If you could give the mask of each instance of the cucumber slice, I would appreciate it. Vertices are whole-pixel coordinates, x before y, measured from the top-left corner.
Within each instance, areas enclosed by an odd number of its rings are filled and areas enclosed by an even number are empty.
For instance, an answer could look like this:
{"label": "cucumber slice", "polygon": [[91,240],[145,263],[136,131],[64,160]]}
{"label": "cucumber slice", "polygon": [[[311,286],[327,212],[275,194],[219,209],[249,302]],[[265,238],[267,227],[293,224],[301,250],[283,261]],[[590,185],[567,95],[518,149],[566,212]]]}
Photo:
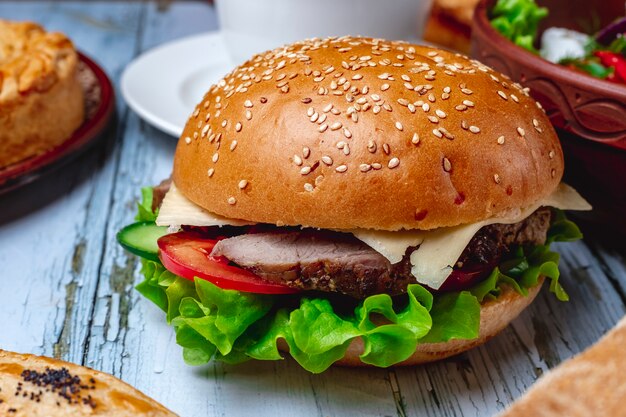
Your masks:
{"label": "cucumber slice", "polygon": [[117,240],[123,247],[132,253],[144,258],[155,261],[159,261],[157,240],[167,233],[167,226],[156,226],[154,222],[148,221],[146,222],[140,222],[129,225],[125,227],[117,233]]}

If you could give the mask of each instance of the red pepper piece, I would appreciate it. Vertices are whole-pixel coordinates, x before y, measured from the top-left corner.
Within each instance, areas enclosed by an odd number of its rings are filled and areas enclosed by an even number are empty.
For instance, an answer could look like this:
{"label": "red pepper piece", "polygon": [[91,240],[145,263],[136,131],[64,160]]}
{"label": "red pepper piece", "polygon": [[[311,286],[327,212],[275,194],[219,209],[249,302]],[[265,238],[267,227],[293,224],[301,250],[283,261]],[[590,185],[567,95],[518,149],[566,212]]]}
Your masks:
{"label": "red pepper piece", "polygon": [[608,51],[595,51],[594,55],[599,58],[602,64],[608,67],[614,68],[614,73],[616,81],[621,81],[622,83],[626,83],[626,59],[620,54],[615,53]]}

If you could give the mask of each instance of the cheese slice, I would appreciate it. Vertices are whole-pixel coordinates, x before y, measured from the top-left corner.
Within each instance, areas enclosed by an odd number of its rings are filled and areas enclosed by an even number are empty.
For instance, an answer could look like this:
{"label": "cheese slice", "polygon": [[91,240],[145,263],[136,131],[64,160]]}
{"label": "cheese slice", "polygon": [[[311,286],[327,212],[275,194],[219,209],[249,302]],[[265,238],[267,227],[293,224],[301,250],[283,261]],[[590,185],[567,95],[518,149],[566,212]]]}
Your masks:
{"label": "cheese slice", "polygon": [[[363,229],[344,230],[365,243],[381,254],[393,264],[400,262],[409,247],[418,247],[410,254],[411,270],[417,281],[434,289],[440,288],[452,271],[454,265],[474,235],[484,226],[496,223],[509,224],[520,222],[542,206],[549,206],[565,210],[590,210],[591,206],[571,187],[561,183],[553,193],[527,208],[511,210],[499,216],[474,223],[425,231],[417,230],[383,231]],[[227,218],[205,210],[195,204],[182,195],[173,184],[165,197],[156,221],[157,225],[175,227],[182,225],[199,226],[220,226],[231,225],[236,226],[251,225],[255,223]]]}
{"label": "cheese slice", "polygon": [[176,187],[173,183],[163,200],[156,222],[157,226],[167,226],[176,228],[182,225],[197,226],[224,226],[228,225],[235,226],[242,226],[256,224],[247,221],[227,218],[205,210],[187,199]]}
{"label": "cheese slice", "polygon": [[[590,210],[591,206],[571,187],[562,182],[552,194],[540,200],[533,205],[524,209],[511,210],[503,215],[474,223],[425,231],[412,231],[386,232],[351,230],[354,235],[387,258],[392,263],[397,263],[401,260],[409,246],[415,246],[414,242],[420,241],[420,246],[409,256],[412,267],[412,274],[416,277],[417,281],[434,289],[440,288],[452,271],[452,268],[474,235],[484,226],[497,223],[502,224],[512,224],[522,221],[541,206],[549,206],[566,210]],[[397,234],[399,236],[397,240],[393,237]]]}

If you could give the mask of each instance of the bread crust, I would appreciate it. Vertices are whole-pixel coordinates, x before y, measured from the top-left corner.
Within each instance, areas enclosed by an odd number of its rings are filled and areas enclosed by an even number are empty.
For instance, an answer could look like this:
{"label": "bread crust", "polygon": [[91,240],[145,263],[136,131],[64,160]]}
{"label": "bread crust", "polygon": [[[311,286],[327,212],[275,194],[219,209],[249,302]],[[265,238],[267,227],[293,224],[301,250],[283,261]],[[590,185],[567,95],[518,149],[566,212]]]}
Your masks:
{"label": "bread crust", "polygon": [[579,355],[564,362],[554,369],[545,374],[518,400],[499,417],[558,417],[563,416],[578,417],[601,416],[622,417],[626,416],[626,408],[623,403],[626,398],[626,357],[626,318],[622,318],[617,325],[594,345]]}
{"label": "bread crust", "polygon": [[185,197],[208,210],[227,217],[280,225],[299,225],[337,229],[368,228],[384,230],[426,229],[470,223],[530,205],[553,191],[561,179],[563,168],[562,150],[547,117],[521,87],[504,76],[467,57],[429,47],[361,38],[343,38],[305,41],[259,55],[239,67],[208,91],[189,119],[177,147],[172,176]]}
{"label": "bread crust", "polygon": [[0,19],[0,168],[39,154],[61,144],[84,122],[84,105],[83,90],[78,80],[78,56],[71,41],[64,34],[47,32],[39,25],[29,22],[12,22]]}
{"label": "bread crust", "polygon": [[[494,300],[489,300],[481,304],[479,337],[475,339],[469,340],[454,339],[448,342],[436,343],[426,343],[418,344],[415,353],[395,366],[412,366],[441,360],[456,355],[485,343],[505,328],[527,307],[531,304],[538,294],[544,281],[544,277],[540,277],[538,284],[528,290],[528,295],[524,296],[518,293],[509,286],[503,286],[503,292]],[[334,363],[334,365],[352,367],[368,367],[372,366],[361,361],[359,357],[362,353],[364,348],[362,338],[356,338],[351,343],[343,358]],[[278,345],[280,350],[288,352],[289,348],[281,338]]]}
{"label": "bread crust", "polygon": [[[155,401],[131,386],[108,374],[70,363],[46,357],[27,354],[21,354],[0,350],[0,415],[18,417],[51,417],[107,416],[128,417],[140,415],[151,417],[169,417],[177,416]],[[59,395],[60,390],[50,391],[51,385],[44,384],[39,386],[27,381],[23,375],[24,371],[44,372],[48,369],[59,370],[63,368],[67,369],[72,377],[79,377],[82,388],[70,396],[71,402]],[[71,392],[68,388],[67,393]]]}

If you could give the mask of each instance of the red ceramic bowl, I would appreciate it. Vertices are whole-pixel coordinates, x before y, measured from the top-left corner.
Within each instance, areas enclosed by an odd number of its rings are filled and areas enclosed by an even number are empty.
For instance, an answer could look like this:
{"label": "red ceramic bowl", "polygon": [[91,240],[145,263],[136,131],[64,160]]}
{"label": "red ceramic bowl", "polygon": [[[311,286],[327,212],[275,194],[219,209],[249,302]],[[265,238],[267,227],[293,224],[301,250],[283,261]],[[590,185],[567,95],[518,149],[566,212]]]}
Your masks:
{"label": "red ceramic bowl", "polygon": [[[508,75],[531,89],[534,98],[541,102],[552,122],[555,126],[581,137],[626,150],[626,86],[599,79],[563,66],[551,63],[517,46],[502,36],[489,23],[489,12],[496,0],[481,0],[474,15],[472,38],[472,56],[486,64]],[[548,8],[550,12],[548,18],[541,22],[540,31],[552,26],[563,27],[583,31],[586,26],[597,25],[604,26],[617,17],[624,15],[624,0],[538,0],[537,3]]]}
{"label": "red ceramic bowl", "polygon": [[[472,30],[472,56],[530,88],[531,95],[541,103],[557,130],[565,155],[565,181],[577,188],[594,206],[594,211],[583,215],[581,220],[606,226],[604,230],[613,235],[618,231],[626,235],[626,86],[595,78],[560,65],[553,64],[517,46],[499,34],[489,23],[489,13],[496,0],[481,0],[475,12]],[[573,29],[585,32],[584,27],[594,22],[601,27],[624,13],[624,0],[537,0],[538,4],[549,8],[550,14],[540,25],[540,31],[553,26]],[[598,229],[586,226],[586,232]]]}

